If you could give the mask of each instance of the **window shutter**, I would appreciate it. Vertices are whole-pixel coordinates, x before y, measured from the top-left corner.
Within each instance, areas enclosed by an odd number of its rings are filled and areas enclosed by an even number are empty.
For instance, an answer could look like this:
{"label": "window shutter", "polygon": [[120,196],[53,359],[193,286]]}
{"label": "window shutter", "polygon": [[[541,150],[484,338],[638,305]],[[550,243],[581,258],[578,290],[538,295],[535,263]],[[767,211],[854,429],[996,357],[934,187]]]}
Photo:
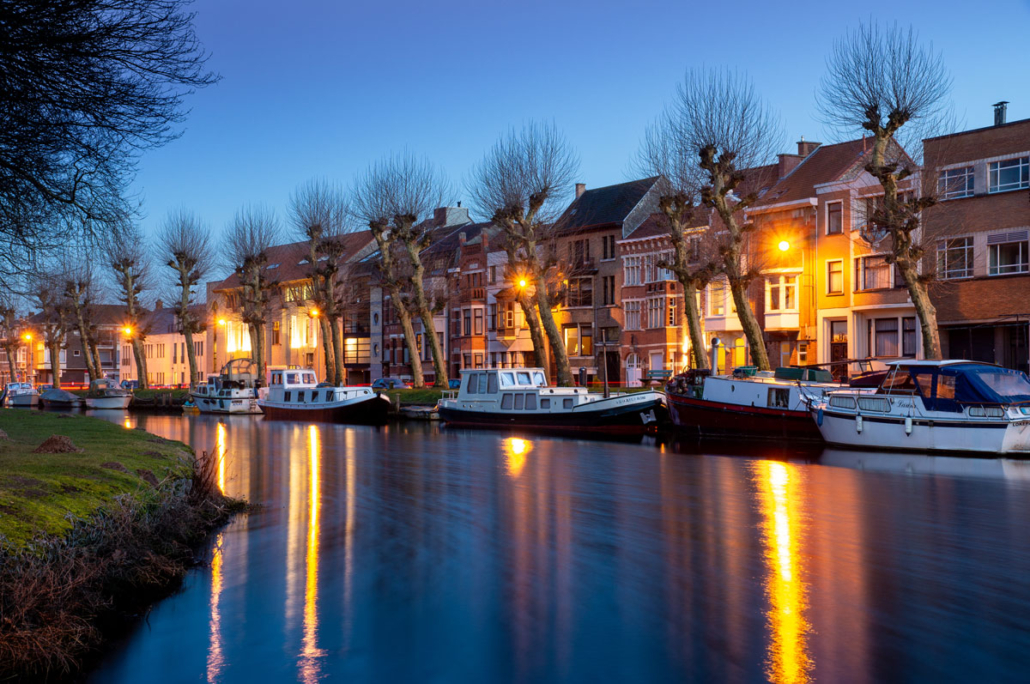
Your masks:
{"label": "window shutter", "polygon": [[1026,230],[1018,231],[1004,233],[997,233],[988,236],[987,242],[989,245],[994,244],[999,244],[1015,242],[1027,241],[1030,236],[1030,231]]}

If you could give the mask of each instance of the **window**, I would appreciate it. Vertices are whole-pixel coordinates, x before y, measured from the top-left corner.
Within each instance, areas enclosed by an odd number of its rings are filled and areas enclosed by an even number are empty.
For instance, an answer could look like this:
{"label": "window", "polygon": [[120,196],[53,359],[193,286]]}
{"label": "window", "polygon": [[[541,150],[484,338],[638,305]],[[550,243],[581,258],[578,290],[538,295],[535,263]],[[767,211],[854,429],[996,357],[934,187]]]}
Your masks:
{"label": "window", "polygon": [[939,276],[945,279],[973,277],[973,237],[963,237],[938,241],[937,251],[937,266]]}
{"label": "window", "polygon": [[516,372],[517,383],[523,386],[531,384],[531,380],[529,372]]}
{"label": "window", "polygon": [[624,258],[624,283],[627,287],[641,284],[640,262],[641,260],[639,256],[633,256]]}
{"label": "window", "polygon": [[344,349],[343,360],[345,364],[365,364],[370,362],[370,342],[369,338],[347,337],[344,341]]}
{"label": "window", "polygon": [[917,344],[916,317],[904,317],[902,320],[902,356],[909,357],[915,357]]}
{"label": "window", "polygon": [[647,300],[648,329],[664,328],[663,320],[664,298],[652,298]]}
{"label": "window", "polygon": [[767,280],[768,286],[768,308],[769,312],[797,311],[797,276],[791,275],[781,275]]}
{"label": "window", "polygon": [[843,231],[843,202],[827,203],[827,222],[826,235],[841,234]]}
{"label": "window", "polygon": [[490,265],[489,268],[489,283],[494,285],[497,281],[497,269],[496,265]]}
{"label": "window", "polygon": [[1015,231],[1015,232],[988,235],[989,276],[1028,272],[1028,252],[1027,247],[1028,231]]}
{"label": "window", "polygon": [[1026,188],[1030,187],[1030,156],[1026,156],[1007,160],[989,163],[989,192],[993,193]]}
{"label": "window", "polygon": [[708,285],[708,315],[713,316],[724,316],[726,312],[725,310],[726,294],[726,283],[717,279]]}
{"label": "window", "polygon": [[843,294],[844,289],[843,276],[843,260],[827,261],[827,294],[832,295],[838,295]]}
{"label": "window", "polygon": [[859,291],[891,288],[891,269],[884,254],[857,258],[857,270],[859,274]]}
{"label": "window", "polygon": [[615,235],[602,236],[602,254],[603,252],[602,260],[611,260],[616,258],[615,249]]}
{"label": "window", "polygon": [[280,327],[280,321],[273,321],[272,328],[272,338],[271,343],[273,346],[277,346],[281,344]]}
{"label": "window", "polygon": [[770,408],[789,408],[789,402],[790,390],[786,388],[768,388],[767,405]]}
{"label": "window", "polygon": [[677,308],[677,300],[673,297],[668,297],[668,327],[674,327],[678,325]]}
{"label": "window", "polygon": [[572,409],[573,407],[573,399],[571,398],[567,398],[563,399],[563,408],[568,409]]}
{"label": "window", "polygon": [[470,336],[472,332],[471,323],[471,309],[464,309],[464,336]]}
{"label": "window", "polygon": [[640,315],[641,311],[641,301],[627,301],[625,304],[625,326],[627,330],[641,330],[641,325]]}
{"label": "window", "polygon": [[474,311],[474,333],[481,336],[484,332],[484,313],[482,308],[476,308]]}
{"label": "window", "polygon": [[480,353],[474,355],[475,368],[480,369],[478,368],[483,368],[484,355]]}
{"label": "window", "polygon": [[525,410],[537,410],[537,395],[534,393],[527,393],[525,396]]}
{"label": "window", "polygon": [[592,327],[585,325],[573,325],[567,326],[563,329],[565,340],[566,349],[569,356],[589,356],[593,354],[592,345]]}
{"label": "window", "polygon": [[606,306],[614,305],[615,301],[615,276],[603,276],[602,281],[603,293],[602,304]]}
{"label": "window", "polygon": [[570,278],[568,286],[567,306],[571,307],[586,306],[593,306],[592,287],[593,278]]}
{"label": "window", "polygon": [[579,356],[579,330],[577,326],[565,327],[564,332],[566,351],[569,356]]}
{"label": "window", "polygon": [[941,198],[946,200],[972,196],[974,192],[974,170],[972,166],[963,167],[944,170],[938,180],[938,192]]}
{"label": "window", "polygon": [[488,376],[488,380],[487,393],[492,394],[496,394],[498,391],[498,379],[496,373],[489,373]]}
{"label": "window", "polygon": [[898,318],[884,318],[871,321],[873,332],[873,343],[874,355],[877,357],[899,357]]}
{"label": "window", "polygon": [[513,403],[513,393],[505,393],[502,395],[501,408],[511,410],[512,409]]}
{"label": "window", "polygon": [[497,307],[496,303],[492,303],[488,305],[488,330],[493,331],[497,330]]}
{"label": "window", "polygon": [[550,402],[551,402],[550,398],[541,398],[540,401],[540,405],[541,409],[545,409],[549,410],[550,408]]}
{"label": "window", "polygon": [[73,356],[75,357],[79,357],[80,355],[80,350],[73,350]]}
{"label": "window", "polygon": [[798,365],[804,365],[808,363],[808,350],[809,342],[799,341],[797,345],[798,361]]}

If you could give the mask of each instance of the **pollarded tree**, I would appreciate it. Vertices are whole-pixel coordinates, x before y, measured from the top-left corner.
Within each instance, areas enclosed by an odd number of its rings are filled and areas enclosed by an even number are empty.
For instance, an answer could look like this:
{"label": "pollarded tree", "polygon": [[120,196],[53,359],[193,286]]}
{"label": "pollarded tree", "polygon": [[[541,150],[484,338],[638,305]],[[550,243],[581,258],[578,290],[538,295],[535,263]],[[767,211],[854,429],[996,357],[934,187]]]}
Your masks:
{"label": "pollarded tree", "polygon": [[126,305],[126,331],[137,367],[139,388],[144,389],[149,387],[146,357],[144,351],[144,342],[149,331],[145,321],[147,313],[141,301],[141,295],[151,288],[150,256],[144,246],[143,238],[139,227],[133,224],[123,224],[117,228],[107,248],[109,264],[119,299]]}
{"label": "pollarded tree", "polygon": [[22,345],[22,336],[24,328],[24,322],[13,303],[6,297],[0,300],[0,347],[6,352],[10,376],[10,381],[14,383],[17,379],[15,362],[18,351]]}
{"label": "pollarded tree", "polygon": [[202,371],[197,360],[193,337],[205,330],[205,320],[192,309],[196,301],[198,288],[212,269],[214,259],[209,229],[193,212],[180,208],[169,213],[158,240],[159,259],[171,270],[176,296],[174,309],[181,333],[185,340],[188,362],[190,370],[190,387],[195,387],[202,379]]}
{"label": "pollarded tree", "polygon": [[386,158],[371,166],[359,183],[354,197],[356,214],[370,227],[379,248],[382,276],[404,330],[416,386],[424,385],[416,340],[407,303],[423,323],[424,341],[431,350],[437,387],[448,387],[447,366],[434,325],[434,305],[424,284],[425,268],[420,254],[431,244],[432,232],[428,221],[434,208],[443,205],[447,182],[429,160],[406,153]]}
{"label": "pollarded tree", "polygon": [[311,181],[297,190],[291,198],[291,214],[297,230],[307,238],[312,284],[312,300],[318,309],[326,360],[326,378],[338,386],[344,384],[342,325],[348,301],[346,294],[345,277],[341,269],[341,261],[345,255],[344,235],[350,231],[350,208],[348,200],[342,188],[323,179]]}
{"label": "pollarded tree", "polygon": [[701,206],[711,210],[717,218],[718,248],[717,271],[726,277],[751,354],[752,361],[761,371],[770,369],[763,333],[748,297],[748,290],[758,271],[749,255],[748,237],[755,225],[747,219],[747,211],[758,199],[758,190],[773,181],[761,166],[773,158],[781,137],[777,120],[758,95],[749,79],[734,72],[715,70],[688,71],[672,105],[670,116],[683,145],[698,155],[698,163]]}
{"label": "pollarded tree", "polygon": [[224,254],[240,280],[240,290],[241,318],[248,327],[253,358],[258,367],[258,377],[263,383],[266,373],[265,330],[271,295],[276,286],[276,281],[270,277],[268,269],[268,250],[280,241],[280,224],[273,210],[264,207],[250,206],[237,212],[224,237]]}
{"label": "pollarded tree", "polygon": [[35,275],[32,279],[33,294],[36,306],[40,309],[39,319],[43,340],[50,358],[50,364],[53,387],[61,388],[61,365],[60,354],[68,333],[73,327],[67,301],[62,292],[62,275],[57,271],[47,270]]}
{"label": "pollarded tree", "polygon": [[92,259],[86,258],[74,263],[66,263],[61,274],[61,280],[68,313],[73,327],[78,333],[90,380],[95,380],[103,377],[102,365],[99,354],[94,305],[99,295],[97,279],[94,272]]}
{"label": "pollarded tree", "polygon": [[[545,253],[555,220],[564,208],[561,202],[567,192],[578,169],[578,159],[567,140],[553,124],[528,123],[521,129],[512,129],[499,140],[475,169],[467,186],[478,210],[503,229],[505,238],[511,245],[515,259],[508,260],[524,269],[524,276],[532,287],[540,321],[548,340],[557,372],[557,383],[567,387],[574,383],[563,338],[552,313],[551,296],[547,284],[547,276],[550,265]],[[527,320],[533,318],[527,311]]]}
{"label": "pollarded tree", "polygon": [[871,154],[865,170],[878,180],[884,191],[883,200],[867,218],[889,237],[891,244],[886,260],[898,266],[920,321],[925,359],[940,359],[942,352],[935,308],[929,297],[928,285],[934,277],[934,269],[919,269],[926,252],[920,240],[921,211],[935,203],[934,194],[909,183],[916,192],[905,193],[905,181],[918,171],[915,162],[904,153],[899,137],[907,130],[917,131],[919,135],[909,136],[915,142],[937,127],[947,116],[951,81],[940,55],[929,46],[923,46],[914,31],[896,26],[883,27],[875,24],[863,24],[837,41],[828,60],[828,74],[823,78],[818,103],[820,111],[827,122],[846,130],[863,130],[871,135]]}

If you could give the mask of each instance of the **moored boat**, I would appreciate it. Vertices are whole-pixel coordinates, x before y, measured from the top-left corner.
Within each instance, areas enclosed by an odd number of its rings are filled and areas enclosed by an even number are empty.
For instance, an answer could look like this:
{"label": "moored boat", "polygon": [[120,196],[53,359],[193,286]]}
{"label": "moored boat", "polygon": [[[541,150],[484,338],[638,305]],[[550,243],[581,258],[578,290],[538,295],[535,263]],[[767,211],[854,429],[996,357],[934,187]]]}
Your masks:
{"label": "moored boat", "polygon": [[866,449],[932,452],[973,452],[985,454],[1030,453],[1030,381],[1024,373],[985,363],[961,360],[943,361],[906,360],[889,363],[888,372],[874,394],[845,390],[833,391],[810,402],[810,410],[825,440],[834,445]]}
{"label": "moored boat", "polygon": [[318,383],[316,373],[310,369],[272,370],[269,387],[257,403],[266,418],[292,420],[381,425],[387,421],[390,404],[388,399],[369,387],[363,386],[328,386]]}
{"label": "moored boat", "polygon": [[209,376],[208,381],[194,388],[189,397],[200,413],[239,414],[260,414],[261,410],[257,403],[258,395],[258,379],[255,366],[251,359],[242,358],[233,360],[223,366],[219,375]]}
{"label": "moored boat", "polygon": [[841,389],[842,385],[833,381],[832,373],[821,369],[788,367],[770,371],[715,376],[694,372],[672,378],[667,387],[670,415],[677,431],[696,437],[805,440],[820,442],[822,437],[809,412],[805,396],[821,396],[827,391]]}
{"label": "moored boat", "polygon": [[499,369],[463,370],[460,386],[456,396],[442,399],[439,404],[440,416],[448,425],[479,428],[515,428],[553,433],[625,435],[641,435],[654,432],[669,418],[663,391],[648,391],[606,396],[580,388],[548,387],[543,369],[522,369]]}
{"label": "moored boat", "polygon": [[5,392],[6,402],[9,407],[24,408],[31,408],[38,405],[40,398],[38,393],[34,386],[30,383],[23,383],[13,382],[6,385]]}
{"label": "moored boat", "polygon": [[70,392],[56,388],[46,389],[40,396],[40,400],[46,409],[74,409],[83,407],[85,402],[83,398]]}
{"label": "moored boat", "polygon": [[118,386],[110,379],[103,378],[91,381],[85,400],[86,408],[94,410],[101,410],[124,409],[128,407],[132,398],[132,393]]}

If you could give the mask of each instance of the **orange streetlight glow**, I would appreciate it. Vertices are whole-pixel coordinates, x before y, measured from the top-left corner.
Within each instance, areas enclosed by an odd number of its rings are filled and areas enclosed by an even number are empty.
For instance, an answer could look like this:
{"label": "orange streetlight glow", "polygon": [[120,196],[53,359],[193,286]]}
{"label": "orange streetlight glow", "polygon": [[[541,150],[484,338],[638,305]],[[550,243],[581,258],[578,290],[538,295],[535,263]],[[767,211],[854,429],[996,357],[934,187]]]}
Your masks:
{"label": "orange streetlight glow", "polygon": [[527,281],[524,277],[518,281],[519,288],[525,288],[527,285]]}
{"label": "orange streetlight glow", "polygon": [[219,320],[218,318],[218,325],[223,326],[227,325],[226,324],[226,320],[224,318],[220,318]]}
{"label": "orange streetlight glow", "polygon": [[779,242],[778,247],[780,251],[788,251],[790,247],[790,243],[785,240],[783,240]]}
{"label": "orange streetlight glow", "polygon": [[317,317],[321,314],[317,308],[312,308],[309,312],[310,316],[313,317]]}
{"label": "orange streetlight glow", "polygon": [[23,335],[23,339],[27,342],[31,342],[32,338],[32,334],[30,333],[26,333]]}
{"label": "orange streetlight glow", "polygon": [[123,329],[123,333],[127,336],[131,336],[133,331],[131,327],[126,327]]}

